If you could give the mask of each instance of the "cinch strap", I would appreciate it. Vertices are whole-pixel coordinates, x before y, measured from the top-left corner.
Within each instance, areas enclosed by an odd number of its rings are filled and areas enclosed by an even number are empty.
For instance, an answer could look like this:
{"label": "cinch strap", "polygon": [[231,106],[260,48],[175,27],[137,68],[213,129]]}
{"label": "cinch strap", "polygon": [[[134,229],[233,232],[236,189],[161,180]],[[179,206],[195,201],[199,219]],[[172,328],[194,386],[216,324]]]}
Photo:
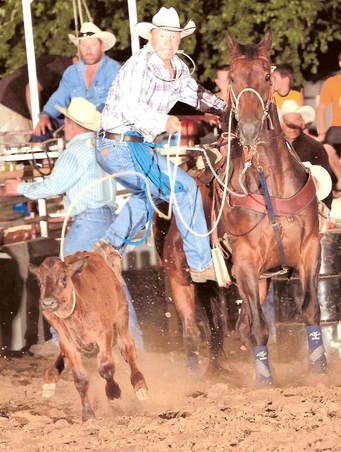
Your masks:
{"label": "cinch strap", "polygon": [[277,244],[278,247],[280,263],[283,270],[288,271],[288,266],[287,268],[285,257],[282,240],[281,240],[279,228],[278,224],[276,220],[270,196],[266,182],[264,173],[262,170],[258,170],[258,172],[264,195],[267,209],[268,216],[272,226]]}

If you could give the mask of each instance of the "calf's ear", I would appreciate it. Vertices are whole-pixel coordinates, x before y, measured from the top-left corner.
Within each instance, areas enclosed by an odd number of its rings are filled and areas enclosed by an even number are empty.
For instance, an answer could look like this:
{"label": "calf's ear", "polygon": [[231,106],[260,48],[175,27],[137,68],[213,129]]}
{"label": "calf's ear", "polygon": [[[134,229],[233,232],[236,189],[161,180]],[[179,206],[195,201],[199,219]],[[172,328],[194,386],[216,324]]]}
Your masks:
{"label": "calf's ear", "polygon": [[35,277],[39,279],[40,277],[39,266],[35,265],[34,265],[30,263],[28,267],[28,271],[34,275]]}
{"label": "calf's ear", "polygon": [[86,267],[89,256],[84,256],[86,257],[83,257],[74,261],[68,265],[71,275],[72,278],[76,273],[81,273],[84,269]]}

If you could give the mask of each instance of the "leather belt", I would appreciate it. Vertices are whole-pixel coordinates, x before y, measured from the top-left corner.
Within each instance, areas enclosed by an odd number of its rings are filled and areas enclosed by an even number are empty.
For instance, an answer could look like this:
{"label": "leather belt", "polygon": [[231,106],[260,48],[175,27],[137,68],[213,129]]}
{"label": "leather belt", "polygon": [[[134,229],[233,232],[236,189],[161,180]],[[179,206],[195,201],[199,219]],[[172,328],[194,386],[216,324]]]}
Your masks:
{"label": "leather belt", "polygon": [[145,138],[141,137],[132,135],[127,135],[116,133],[112,133],[102,129],[98,132],[101,137],[120,142],[143,142]]}

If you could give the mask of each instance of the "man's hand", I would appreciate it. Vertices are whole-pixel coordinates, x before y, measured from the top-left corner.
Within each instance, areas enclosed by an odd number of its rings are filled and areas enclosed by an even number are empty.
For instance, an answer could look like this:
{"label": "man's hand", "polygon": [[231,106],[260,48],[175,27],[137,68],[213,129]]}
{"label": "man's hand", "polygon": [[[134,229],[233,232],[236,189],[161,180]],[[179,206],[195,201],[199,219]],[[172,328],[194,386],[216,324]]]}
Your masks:
{"label": "man's hand", "polygon": [[51,132],[53,130],[52,125],[49,116],[45,114],[42,114],[40,117],[39,121],[34,130],[34,134],[39,136],[45,134],[47,131],[48,128]]}
{"label": "man's hand", "polygon": [[9,179],[7,180],[6,180],[3,188],[1,194],[3,196],[14,196],[18,195],[18,186],[20,182],[20,180],[18,179]]}
{"label": "man's hand", "polygon": [[166,123],[166,131],[171,134],[173,134],[179,131],[181,127],[181,125],[180,120],[175,116],[169,116]]}

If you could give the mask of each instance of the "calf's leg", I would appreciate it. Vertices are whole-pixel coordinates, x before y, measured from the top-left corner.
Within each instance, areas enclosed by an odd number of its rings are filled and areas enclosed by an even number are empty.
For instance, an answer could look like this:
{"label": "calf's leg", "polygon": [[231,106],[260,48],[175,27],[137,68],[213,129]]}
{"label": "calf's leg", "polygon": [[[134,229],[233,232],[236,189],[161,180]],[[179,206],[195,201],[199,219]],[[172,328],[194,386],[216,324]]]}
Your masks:
{"label": "calf's leg", "polygon": [[120,397],[121,393],[120,387],[114,379],[114,374],[115,368],[113,356],[112,351],[112,344],[113,336],[112,329],[105,333],[98,339],[98,343],[99,351],[97,359],[98,359],[98,367],[100,376],[106,380],[106,384],[105,389],[107,397],[111,400]]}
{"label": "calf's leg", "polygon": [[131,383],[136,393],[137,398],[140,400],[144,400],[148,398],[147,386],[143,375],[140,371],[137,366],[136,349],[134,341],[128,329],[128,306],[125,302],[118,311],[115,325],[117,329],[118,338],[118,342],[121,353],[125,360],[129,364],[131,371]]}
{"label": "calf's leg", "polygon": [[82,420],[85,421],[91,418],[95,418],[95,414],[91,406],[88,396],[89,379],[85,369],[82,363],[80,353],[76,350],[74,346],[65,341],[60,337],[60,345],[66,357],[69,361],[71,370],[72,370],[75,385],[80,395],[82,407]]}
{"label": "calf's leg", "polygon": [[62,353],[60,353],[54,363],[49,367],[45,373],[44,377],[44,381],[42,391],[42,395],[44,398],[48,398],[52,397],[55,393],[56,384],[58,380],[60,375],[63,371],[65,367],[64,357]]}

